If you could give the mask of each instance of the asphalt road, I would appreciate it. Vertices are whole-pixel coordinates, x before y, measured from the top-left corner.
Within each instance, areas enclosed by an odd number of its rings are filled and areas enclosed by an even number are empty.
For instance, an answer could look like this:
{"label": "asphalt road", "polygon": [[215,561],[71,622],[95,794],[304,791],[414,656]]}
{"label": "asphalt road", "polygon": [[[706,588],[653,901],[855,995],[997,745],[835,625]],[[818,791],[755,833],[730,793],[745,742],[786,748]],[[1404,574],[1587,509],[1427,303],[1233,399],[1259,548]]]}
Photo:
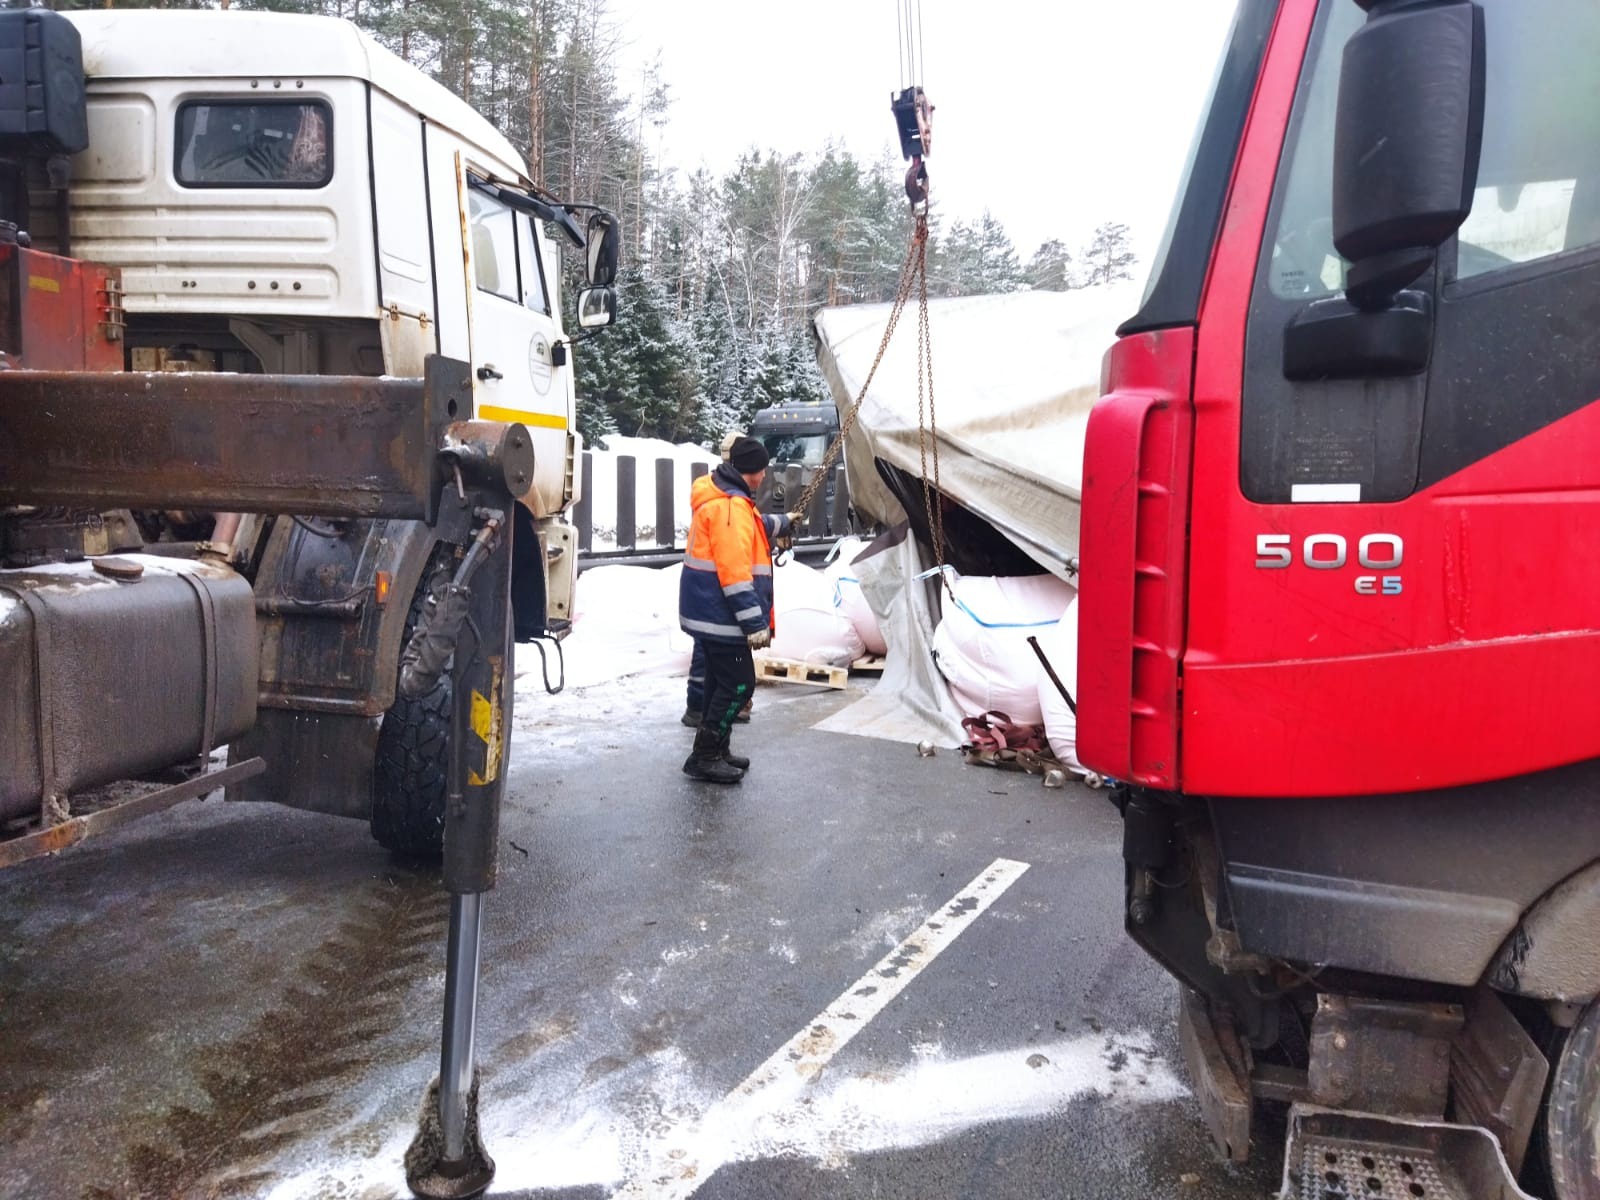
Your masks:
{"label": "asphalt road", "polygon": [[[678,772],[691,733],[679,725],[681,683],[648,677],[519,703],[498,888],[487,901],[480,1036],[485,1139],[500,1168],[492,1195],[566,1200],[643,1197],[957,1200],[1231,1200],[1275,1194],[1278,1148],[1267,1143],[1245,1171],[1219,1163],[1202,1128],[1175,1044],[1173,984],[1120,935],[1119,826],[1103,794],[916,754],[909,746],[813,731],[849,694],[764,686],[741,745],[757,762],[739,788],[693,784]],[[382,1200],[406,1195],[399,1163],[437,1055],[445,902],[430,877],[394,866],[356,822],[212,801],[192,802],[62,855],[0,874],[0,1195],[15,1200],[241,1196]],[[814,1070],[763,1090],[748,1082],[802,1043]],[[899,967],[879,963],[916,930]]]}

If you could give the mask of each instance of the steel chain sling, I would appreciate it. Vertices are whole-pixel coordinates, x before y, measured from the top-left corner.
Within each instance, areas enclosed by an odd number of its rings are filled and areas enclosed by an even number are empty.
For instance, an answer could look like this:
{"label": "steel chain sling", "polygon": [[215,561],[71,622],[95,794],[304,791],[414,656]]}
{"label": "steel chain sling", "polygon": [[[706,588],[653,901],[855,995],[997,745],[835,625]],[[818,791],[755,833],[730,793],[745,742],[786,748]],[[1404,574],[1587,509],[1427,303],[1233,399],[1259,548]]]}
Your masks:
{"label": "steel chain sling", "polygon": [[[919,444],[923,498],[933,553],[941,578],[945,578],[944,565],[944,530],[942,506],[933,499],[939,488],[939,466],[929,324],[926,261],[928,226],[925,208],[917,214],[912,241],[902,265],[896,293],[878,350],[866,377],[840,427],[840,431],[792,510],[805,515],[834,467],[855,424],[863,402],[895,332],[901,316],[913,290],[918,294],[918,352],[917,369]],[[933,466],[931,482],[927,465],[931,455]]]}

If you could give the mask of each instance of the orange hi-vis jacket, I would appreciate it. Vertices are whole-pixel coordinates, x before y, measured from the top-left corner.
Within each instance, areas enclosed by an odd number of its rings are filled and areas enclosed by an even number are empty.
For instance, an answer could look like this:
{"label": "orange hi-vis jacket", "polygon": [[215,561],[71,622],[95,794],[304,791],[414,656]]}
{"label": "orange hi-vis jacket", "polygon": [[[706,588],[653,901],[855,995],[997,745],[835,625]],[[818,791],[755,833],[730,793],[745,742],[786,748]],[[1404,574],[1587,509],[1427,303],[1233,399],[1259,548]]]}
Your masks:
{"label": "orange hi-vis jacket", "polygon": [[783,533],[787,518],[759,513],[741,474],[725,463],[694,482],[691,495],[692,518],[680,586],[680,627],[695,638],[716,642],[744,644],[750,634],[775,628],[771,538]]}

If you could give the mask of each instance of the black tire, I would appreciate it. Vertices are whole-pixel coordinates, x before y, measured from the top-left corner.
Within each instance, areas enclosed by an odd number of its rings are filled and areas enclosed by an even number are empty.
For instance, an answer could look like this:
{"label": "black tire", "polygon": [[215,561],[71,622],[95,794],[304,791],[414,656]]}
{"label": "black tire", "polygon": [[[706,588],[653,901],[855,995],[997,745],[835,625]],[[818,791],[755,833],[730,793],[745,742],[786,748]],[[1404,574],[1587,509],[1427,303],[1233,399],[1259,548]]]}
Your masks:
{"label": "black tire", "polygon": [[1545,1107],[1546,1139],[1553,1200],[1600,1200],[1600,1000],[1589,1005],[1567,1038],[1552,1075]]}
{"label": "black tire", "polygon": [[[448,748],[453,691],[448,671],[426,695],[412,700],[399,695],[383,718],[377,744],[373,800],[370,827],[376,842],[398,856],[431,862],[442,856],[448,765]],[[441,545],[425,571],[408,614],[403,643],[408,642],[435,575],[453,566],[452,547]]]}

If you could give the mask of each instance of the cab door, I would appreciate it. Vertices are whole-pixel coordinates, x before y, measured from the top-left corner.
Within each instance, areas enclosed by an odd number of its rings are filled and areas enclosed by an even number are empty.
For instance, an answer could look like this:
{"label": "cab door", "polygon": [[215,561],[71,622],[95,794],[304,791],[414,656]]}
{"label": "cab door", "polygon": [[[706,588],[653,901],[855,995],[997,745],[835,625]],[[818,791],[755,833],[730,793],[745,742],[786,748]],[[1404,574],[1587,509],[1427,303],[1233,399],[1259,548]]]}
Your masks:
{"label": "cab door", "polygon": [[539,518],[558,513],[567,504],[567,463],[569,432],[573,426],[573,395],[570,366],[556,367],[553,352],[561,333],[546,282],[544,259],[550,248],[530,217],[502,202],[469,164],[462,165],[459,192],[467,263],[468,313],[476,415],[483,419],[521,422],[530,430],[535,454],[535,486],[526,501]]}

